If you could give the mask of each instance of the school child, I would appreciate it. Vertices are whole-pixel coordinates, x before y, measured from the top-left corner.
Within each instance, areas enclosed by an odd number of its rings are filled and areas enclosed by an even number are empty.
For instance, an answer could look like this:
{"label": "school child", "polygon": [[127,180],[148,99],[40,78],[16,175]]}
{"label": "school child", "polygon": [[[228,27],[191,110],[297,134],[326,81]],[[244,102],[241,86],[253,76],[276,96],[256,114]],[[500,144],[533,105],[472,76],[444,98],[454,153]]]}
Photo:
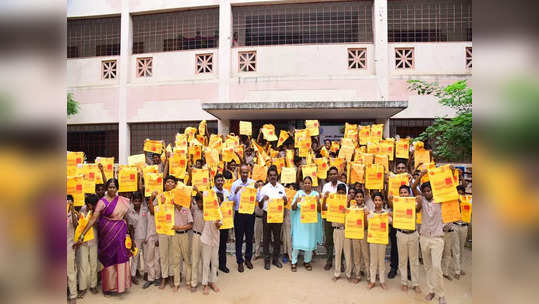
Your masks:
{"label": "school child", "polygon": [[[161,272],[160,260],[159,243],[159,237],[156,231],[155,218],[152,212],[148,212],[146,217],[147,225],[146,224],[147,229],[145,239],[143,243],[144,268],[147,273],[147,281],[143,284],[143,289],[149,288],[152,284],[156,286],[160,286]],[[152,200],[146,202],[146,206],[148,210],[151,203],[153,206]]]}
{"label": "school child", "polygon": [[200,240],[201,235],[204,227],[203,210],[203,199],[201,194],[198,191],[191,206],[191,211],[193,219],[193,223],[191,247],[192,278],[191,281],[191,290],[192,292],[196,291],[200,277],[199,276],[199,266],[202,259],[202,248]]}
{"label": "school child", "polygon": [[[385,260],[386,244],[379,244],[369,243],[370,255],[370,282],[367,288],[372,289],[375,285],[377,273],[379,277],[380,284],[383,289],[386,289],[387,287],[385,283]],[[367,224],[374,216],[374,214],[379,214],[388,213],[388,224],[392,223],[392,216],[391,212],[387,212],[386,210],[382,209],[384,203],[383,194],[380,192],[375,192],[372,197],[374,204],[374,210],[367,215]]]}
{"label": "school child", "polygon": [[[98,246],[97,231],[94,225],[93,229],[94,239],[81,244],[77,249],[77,263],[79,288],[81,291],[80,296],[84,295],[89,287],[92,293],[97,294],[97,274],[98,260],[97,256]],[[97,195],[92,195],[85,196],[85,205],[81,207],[80,214],[86,217],[89,213],[93,213],[99,199]]]}
{"label": "school child", "polygon": [[[350,273],[350,277],[355,276],[353,283],[357,284],[361,279],[361,269],[363,269],[366,276],[366,280],[369,281],[370,279],[370,275],[369,252],[367,240],[367,232],[365,229],[364,238],[362,239],[355,239],[351,240],[352,247],[352,251],[354,267],[354,274]],[[356,188],[355,200],[356,204],[355,207],[349,204],[348,208],[354,207],[357,208],[364,208],[365,216],[362,223],[366,223],[366,215],[368,211],[365,206],[364,194],[361,189]]]}
{"label": "school child", "polygon": [[68,206],[67,215],[67,261],[66,265],[67,271],[67,279],[69,294],[69,302],[73,304],[76,303],[76,299],[78,295],[77,284],[77,274],[75,262],[75,250],[73,247],[74,243],[74,233],[78,223],[78,215],[73,206],[73,199],[72,195],[67,195],[67,202]]}
{"label": "school child", "polygon": [[[262,242],[263,230],[263,212],[262,207],[261,209],[257,203],[255,206],[255,214],[254,237],[254,258],[255,260],[261,257],[262,245],[261,247]],[[259,189],[265,184],[262,180],[258,180],[255,185],[256,188]]]}
{"label": "school child", "polygon": [[[223,223],[220,221],[204,221],[204,227],[200,239],[202,246],[203,268],[203,275],[202,280],[203,292],[204,296],[209,294],[208,286],[215,292],[219,292],[219,289],[215,283],[217,279],[218,259],[219,240],[220,236],[219,228]],[[221,192],[216,194],[220,205],[223,202],[224,198]]]}
{"label": "school child", "polygon": [[[143,200],[142,196],[140,192],[134,192],[132,196],[133,198],[133,212],[128,213],[128,221],[129,225],[133,227],[135,240],[134,239],[135,246],[139,249],[136,255],[132,257],[130,266],[131,270],[131,278],[134,285],[138,284],[137,273],[137,268],[141,269],[140,268],[143,261],[141,259],[141,254],[144,250],[143,248],[143,244],[146,238],[147,232],[147,224],[148,222],[146,218],[148,214],[148,208],[146,204],[143,204]],[[143,255],[147,254],[144,251]]]}

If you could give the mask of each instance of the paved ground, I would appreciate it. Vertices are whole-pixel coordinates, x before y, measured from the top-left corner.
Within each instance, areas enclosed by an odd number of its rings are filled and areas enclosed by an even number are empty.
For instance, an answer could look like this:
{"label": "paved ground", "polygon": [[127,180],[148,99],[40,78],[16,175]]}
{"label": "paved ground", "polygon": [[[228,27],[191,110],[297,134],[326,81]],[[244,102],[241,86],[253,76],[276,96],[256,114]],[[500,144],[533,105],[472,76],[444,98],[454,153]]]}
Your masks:
{"label": "paved ground", "polygon": [[[281,270],[273,266],[269,272],[264,269],[262,258],[255,261],[253,270],[245,269],[245,273],[238,273],[236,267],[234,256],[228,256],[228,265],[231,270],[230,274],[219,273],[217,285],[222,290],[217,294],[212,292],[207,296],[202,295],[201,288],[195,293],[186,290],[183,285],[178,294],[174,293],[170,287],[160,290],[153,286],[145,290],[141,289],[141,284],[130,289],[128,293],[118,296],[104,296],[100,293],[96,295],[88,294],[77,303],[142,303],[146,304],[163,303],[211,303],[215,304],[228,303],[244,304],[249,303],[265,304],[284,303],[390,303],[394,304],[407,303],[428,303],[423,299],[424,293],[418,297],[413,290],[405,293],[400,290],[400,274],[394,279],[390,280],[386,279],[389,289],[384,291],[378,286],[371,290],[367,290],[367,284],[364,279],[356,285],[342,279],[336,282],[331,281],[332,272],[323,270],[324,260],[316,257],[313,262],[313,271],[307,272],[299,262],[298,272],[294,273],[290,272],[290,264],[285,264]],[[459,280],[448,281],[444,280],[447,301],[451,304],[472,303],[472,269],[471,252],[470,248],[465,248],[464,257],[464,268],[466,275]],[[420,264],[421,276],[420,281],[421,287],[425,292],[424,268]],[[388,264],[385,270],[389,270]]]}

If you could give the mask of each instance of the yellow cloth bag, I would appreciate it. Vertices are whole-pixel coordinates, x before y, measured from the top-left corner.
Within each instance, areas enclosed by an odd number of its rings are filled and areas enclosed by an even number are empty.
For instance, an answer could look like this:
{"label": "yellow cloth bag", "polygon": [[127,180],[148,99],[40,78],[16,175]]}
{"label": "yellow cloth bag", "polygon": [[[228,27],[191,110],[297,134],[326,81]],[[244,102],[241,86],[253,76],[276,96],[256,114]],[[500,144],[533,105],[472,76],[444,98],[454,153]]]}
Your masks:
{"label": "yellow cloth bag", "polygon": [[177,149],[169,160],[169,173],[175,177],[179,179],[184,179],[185,177],[186,170],[187,166],[187,160],[185,155],[181,156],[180,155]]}
{"label": "yellow cloth bag", "polygon": [[[102,164],[105,175],[107,179],[113,178],[114,176],[114,157],[96,157],[95,162],[95,164]],[[103,181],[100,172],[97,174],[97,178],[96,183],[99,184],[103,184],[107,181]]]}
{"label": "yellow cloth bag", "polygon": [[301,201],[300,204],[300,223],[316,223],[318,222],[317,211],[317,197],[315,196],[303,196]]}
{"label": "yellow cloth bag", "polygon": [[290,150],[286,150],[286,157],[285,155],[286,161],[286,166],[289,167],[294,167],[294,161],[293,163],[294,157],[294,150],[288,149]]}
{"label": "yellow cloth bag", "polygon": [[388,245],[388,214],[386,213],[379,214],[374,212],[373,216],[368,219],[368,235],[367,242],[375,244],[383,244]]}
{"label": "yellow cloth bag", "polygon": [[458,200],[454,200],[450,201],[446,201],[441,203],[441,207],[442,219],[443,223],[446,223],[458,221],[462,219],[460,208],[460,205]]}
{"label": "yellow cloth bag", "polygon": [[292,167],[283,167],[281,173],[281,184],[295,183],[296,181],[296,168]]}
{"label": "yellow cloth bag", "polygon": [[382,165],[378,164],[371,164],[373,165],[368,165],[366,166],[365,181],[365,185],[366,189],[378,190],[382,190],[384,186],[384,168]]}
{"label": "yellow cloth bag", "polygon": [[245,187],[241,189],[241,192],[238,212],[242,214],[253,214],[254,212],[256,201],[257,189],[250,187]]}
{"label": "yellow cloth bag", "polygon": [[256,181],[262,180],[265,184],[267,177],[267,172],[268,168],[266,166],[255,164],[253,167],[252,175],[252,179]]}
{"label": "yellow cloth bag", "polygon": [[329,166],[332,167],[336,167],[338,170],[339,174],[342,174],[344,171],[344,162],[345,160],[341,158],[331,158],[329,159],[330,163]]}
{"label": "yellow cloth bag", "polygon": [[239,125],[240,129],[240,135],[252,136],[252,122],[248,121],[240,121]]}
{"label": "yellow cloth bag", "polygon": [[390,161],[393,161],[394,159],[394,142],[389,140],[388,140],[380,143],[381,154],[387,155],[387,156]]}
{"label": "yellow cloth bag", "polygon": [[346,210],[345,225],[345,238],[350,239],[364,239],[364,208],[350,208]]}
{"label": "yellow cloth bag", "polygon": [[422,163],[425,165],[430,164],[430,150],[427,150],[422,149],[418,150],[415,150],[414,153],[414,167],[417,168],[421,162]]}
{"label": "yellow cloth bag", "polygon": [[371,142],[378,142],[382,140],[384,125],[385,124],[375,124],[371,126],[371,137],[370,135],[371,140],[373,139],[375,140]]}
{"label": "yellow cloth bag", "polygon": [[302,175],[304,179],[306,176],[310,176],[312,180],[312,186],[317,187],[318,185],[317,168],[316,164],[309,164],[311,165],[306,165],[302,166]]}
{"label": "yellow cloth bag", "polygon": [[409,159],[409,140],[407,139],[400,139],[395,143],[396,157],[398,158]]}
{"label": "yellow cloth bag", "polygon": [[134,155],[128,156],[128,165],[131,166],[135,166],[141,168],[143,167],[146,162],[146,159],[144,154],[138,154]]}
{"label": "yellow cloth bag", "polygon": [[278,139],[275,133],[275,127],[271,124],[265,124],[262,129],[263,136],[265,140],[270,141],[277,141]]}
{"label": "yellow cloth bag", "polygon": [[460,196],[461,201],[460,208],[461,206],[461,211],[462,221],[466,222],[467,223],[471,223],[472,209],[472,196],[470,195],[463,195],[465,196]]}
{"label": "yellow cloth bag", "polygon": [[187,147],[187,145],[188,139],[186,134],[183,134],[177,133],[175,137],[175,146],[176,148],[181,147]]}
{"label": "yellow cloth bag", "polygon": [[233,216],[234,218],[233,211],[233,202],[231,201],[226,200],[221,204],[220,209],[222,217],[222,224],[220,228],[218,229],[222,230],[226,229],[230,229],[234,227],[234,223]]}
{"label": "yellow cloth bag", "polygon": [[388,186],[388,191],[390,196],[391,194],[394,198],[395,197],[399,196],[399,188],[403,185],[408,185],[409,181],[409,178],[407,173],[401,173],[403,174],[390,175],[389,177]]}
{"label": "yellow cloth bag", "polygon": [[66,164],[67,170],[67,176],[72,176],[76,175],[78,165],[83,163],[84,159],[84,152],[74,152],[68,151],[67,154],[67,160]]}
{"label": "yellow cloth bag", "polygon": [[367,145],[370,137],[371,131],[371,126],[369,125],[365,126],[361,126],[359,132],[359,141],[360,145]]}
{"label": "yellow cloth bag", "polygon": [[429,169],[428,174],[430,182],[434,200],[437,202],[443,202],[457,200],[459,199],[459,195],[456,189],[456,185],[454,183],[452,172],[448,165],[435,168]]}
{"label": "yellow cloth bag", "polygon": [[281,157],[282,158],[272,158],[272,164],[276,166],[277,168],[278,174],[280,174],[282,169],[285,165],[285,158]]}
{"label": "yellow cloth bag", "polygon": [[155,191],[159,194],[163,192],[163,173],[147,173],[145,176],[145,197],[150,197],[153,192]]}
{"label": "yellow cloth bag", "polygon": [[186,208],[189,209],[191,208],[191,200],[193,191],[193,187],[191,186],[187,186],[183,184],[178,184],[175,189],[172,190],[174,200],[174,204],[176,204]]}
{"label": "yellow cloth bag", "polygon": [[285,208],[290,210],[292,201],[295,196],[297,191],[293,190],[295,189],[285,188],[285,194],[287,198],[287,202],[285,204]]}
{"label": "yellow cloth bag", "polygon": [[268,200],[267,207],[267,223],[283,223],[284,213],[284,201],[281,197],[277,199],[272,199]]}
{"label": "yellow cloth bag", "polygon": [[386,172],[389,170],[389,162],[388,157],[387,155],[383,155],[379,154],[380,155],[375,155],[374,158],[375,158],[374,161],[375,164],[379,164],[383,165],[385,173]]}
{"label": "yellow cloth bag", "polygon": [[138,189],[138,181],[137,177],[138,173],[136,167],[122,167],[119,169],[118,176],[119,187],[118,191],[121,192],[130,192],[137,191]]}
{"label": "yellow cloth bag", "polygon": [[306,128],[308,131],[310,136],[318,136],[319,134],[319,121],[317,120],[306,120],[305,122]]}
{"label": "yellow cloth bag", "polygon": [[96,164],[83,164],[82,168],[83,180],[83,191],[85,194],[88,193],[92,194],[95,193],[95,187],[98,173],[99,174],[100,174],[99,170]]}
{"label": "yellow cloth bag", "polygon": [[368,153],[362,153],[361,155],[362,159],[362,163],[365,165],[373,164],[374,162],[374,154]]}
{"label": "yellow cloth bag", "polygon": [[277,145],[277,147],[280,147],[289,137],[290,136],[288,132],[284,130],[281,130],[280,133]]}
{"label": "yellow cloth bag", "polygon": [[202,169],[193,168],[191,172],[192,181],[192,185],[197,187],[199,191],[205,191],[209,190],[210,186],[209,176],[209,172],[208,168]]}
{"label": "yellow cloth bag", "polygon": [[328,159],[325,157],[321,157],[323,158],[315,158],[314,161],[317,167],[317,177],[321,179],[326,179],[327,177],[327,172],[329,168],[328,165]]}
{"label": "yellow cloth bag", "polygon": [[333,193],[329,195],[326,201],[327,208],[327,212],[326,217],[327,221],[332,222],[344,224],[345,223],[346,201],[346,195],[342,194]]}
{"label": "yellow cloth bag", "polygon": [[353,162],[352,164],[351,162],[350,172],[349,177],[350,175],[350,183],[353,184],[357,182],[364,184],[365,182],[365,166],[362,164],[357,162]]}
{"label": "yellow cloth bag", "polygon": [[161,154],[162,153],[163,145],[163,141],[159,140],[153,140],[147,139],[144,141],[144,145],[143,150],[146,152]]}
{"label": "yellow cloth bag", "polygon": [[[79,215],[78,225],[77,227],[74,234],[74,240],[77,241],[79,240],[80,236],[86,227],[92,215],[92,212],[88,212],[85,218],[81,212]],[[84,243],[94,239],[95,238],[94,233],[94,229],[89,229],[85,235],[84,234],[83,243]]]}
{"label": "yellow cloth bag", "polygon": [[307,129],[296,129],[294,135],[294,147],[296,148],[300,148],[300,143],[306,140],[307,140],[308,137],[310,141],[310,136],[309,138]]}
{"label": "yellow cloth bag", "polygon": [[74,206],[77,207],[83,206],[85,202],[84,203],[83,181],[83,177],[82,175],[79,175],[75,176],[68,176],[67,179],[67,185],[66,189],[67,194],[71,194],[73,197]]}
{"label": "yellow cloth bag", "polygon": [[203,194],[203,213],[204,221],[219,221],[221,218],[220,208],[218,202],[218,200],[216,194],[214,190],[210,190],[208,191],[204,191]]}
{"label": "yellow cloth bag", "polygon": [[415,230],[416,220],[416,197],[406,197],[394,196],[393,199],[393,227],[398,229],[411,230]]}
{"label": "yellow cloth bag", "polygon": [[154,208],[156,208],[155,213],[155,220],[156,232],[159,234],[173,236],[175,235],[175,231],[173,230],[174,222],[174,210],[175,206],[172,204],[160,204]]}

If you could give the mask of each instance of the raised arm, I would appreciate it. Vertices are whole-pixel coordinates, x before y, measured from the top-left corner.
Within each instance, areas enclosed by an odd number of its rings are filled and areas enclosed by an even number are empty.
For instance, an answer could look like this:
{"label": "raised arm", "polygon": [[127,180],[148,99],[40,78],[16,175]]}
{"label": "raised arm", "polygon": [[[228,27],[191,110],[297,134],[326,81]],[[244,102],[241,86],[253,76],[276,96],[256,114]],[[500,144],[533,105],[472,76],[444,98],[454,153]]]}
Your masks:
{"label": "raised arm", "polygon": [[107,181],[106,177],[103,167],[104,166],[100,163],[98,163],[98,167],[100,171],[102,177],[103,183],[106,183]]}

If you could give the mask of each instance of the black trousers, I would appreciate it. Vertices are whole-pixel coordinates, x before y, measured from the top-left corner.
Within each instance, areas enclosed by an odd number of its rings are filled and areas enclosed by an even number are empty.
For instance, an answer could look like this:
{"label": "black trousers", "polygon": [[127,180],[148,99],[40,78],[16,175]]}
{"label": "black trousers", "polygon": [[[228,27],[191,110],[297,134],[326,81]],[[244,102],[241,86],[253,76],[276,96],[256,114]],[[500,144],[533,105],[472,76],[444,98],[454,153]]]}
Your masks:
{"label": "black trousers", "polygon": [[270,254],[269,245],[271,241],[273,235],[273,259],[278,259],[280,254],[281,234],[282,223],[267,223],[267,213],[268,212],[264,211],[263,222],[263,251],[265,258],[265,260],[269,260],[271,256]]}
{"label": "black trousers", "polygon": [[244,237],[245,237],[246,246],[245,255],[245,260],[250,261],[252,257],[253,251],[253,243],[254,229],[255,217],[254,213],[252,214],[241,214],[236,211],[234,215],[235,246],[236,250],[236,259],[238,264],[244,263],[244,258],[242,252],[242,248]]}
{"label": "black trousers", "polygon": [[399,261],[397,242],[396,234],[397,230],[391,225],[390,226],[389,236],[390,242],[390,264],[391,270],[398,270]]}
{"label": "black trousers", "polygon": [[223,268],[226,267],[226,263],[227,261],[226,256],[227,242],[229,233],[229,229],[222,229],[224,230],[220,230],[220,234],[219,253],[219,268]]}

